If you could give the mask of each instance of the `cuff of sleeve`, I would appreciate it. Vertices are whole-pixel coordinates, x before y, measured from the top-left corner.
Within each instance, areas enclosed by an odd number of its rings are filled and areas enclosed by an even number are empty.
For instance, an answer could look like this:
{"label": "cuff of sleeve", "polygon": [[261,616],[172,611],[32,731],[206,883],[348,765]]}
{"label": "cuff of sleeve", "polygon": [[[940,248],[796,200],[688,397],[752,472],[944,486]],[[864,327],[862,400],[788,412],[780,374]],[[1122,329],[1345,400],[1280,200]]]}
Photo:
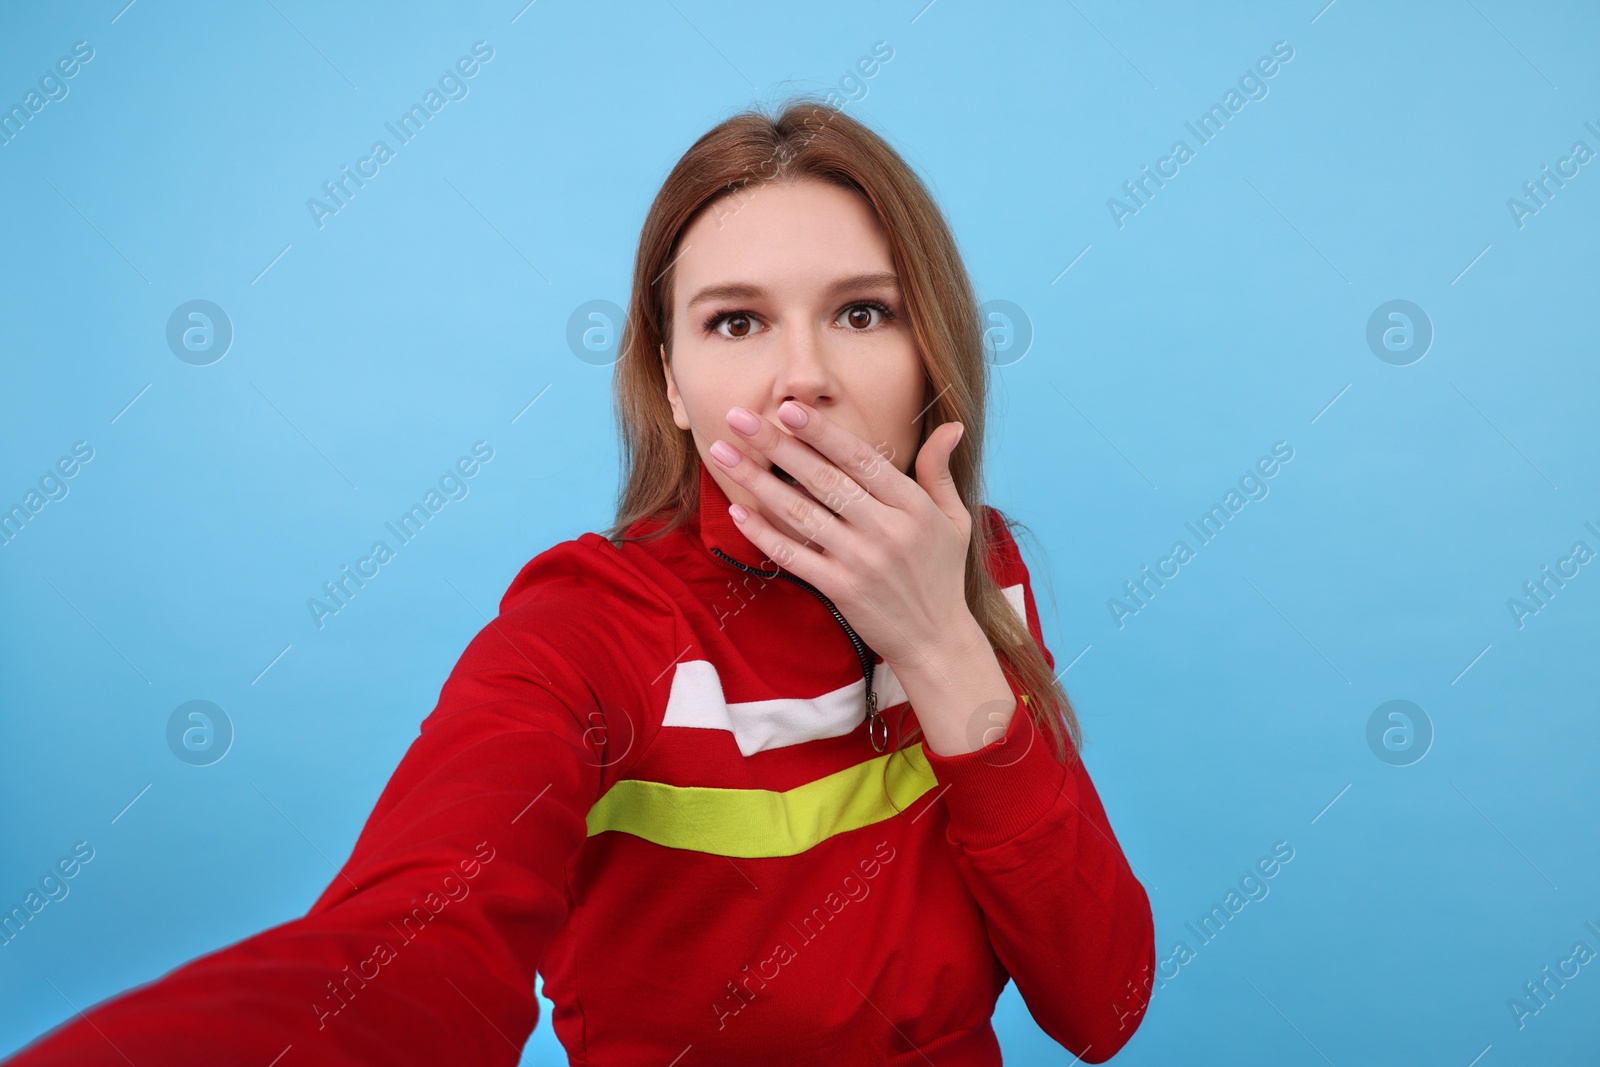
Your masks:
{"label": "cuff of sleeve", "polygon": [[938,782],[949,787],[943,792],[949,817],[949,837],[970,850],[986,849],[1010,840],[1034,825],[1050,810],[1070,782],[1067,768],[1055,758],[1052,739],[1038,729],[1024,700],[1019,696],[1005,734],[979,750],[948,757],[939,755],[922,742],[923,752]]}

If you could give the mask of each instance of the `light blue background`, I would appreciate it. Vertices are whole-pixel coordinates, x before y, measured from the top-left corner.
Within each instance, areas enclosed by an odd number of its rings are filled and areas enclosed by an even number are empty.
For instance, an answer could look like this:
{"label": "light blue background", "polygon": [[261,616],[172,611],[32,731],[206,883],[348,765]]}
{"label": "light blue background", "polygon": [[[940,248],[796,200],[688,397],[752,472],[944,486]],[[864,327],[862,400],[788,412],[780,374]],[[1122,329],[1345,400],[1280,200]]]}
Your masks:
{"label": "light blue background", "polygon": [[[81,1008],[304,911],[333,876],[456,659],[524,561],[610,519],[618,475],[609,370],[574,357],[567,318],[590,299],[625,304],[640,222],[663,177],[695,137],[739,108],[834,86],[882,39],[895,54],[846,108],[884,133],[928,181],[950,218],[983,299],[1012,300],[1032,324],[1031,349],[1000,353],[988,460],[993,503],[1023,522],[1046,633],[1090,739],[1084,754],[1124,847],[1151,895],[1162,958],[1183,938],[1197,955],[1164,986],[1119,1063],[1559,1064],[1594,1056],[1600,1036],[1600,964],[1590,963],[1519,1030],[1506,1003],[1600,925],[1596,766],[1600,565],[1590,563],[1519,629],[1506,602],[1580,540],[1600,550],[1595,354],[1600,162],[1591,162],[1520,229],[1506,203],[1581,140],[1600,151],[1600,13],[1593,4],[1370,3],[996,5],[962,0],[797,5],[786,14],[723,2],[383,4],[113,2],[8,7],[0,15],[0,103],[9,108],[79,39],[96,55],[0,154],[4,417],[0,424],[0,502],[8,507],[81,438],[95,456],[1,554],[0,902],[9,907],[80,838],[97,856],[0,956],[0,1053],[17,1047]],[[320,632],[304,604],[479,439],[495,459]],[[321,230],[305,205],[479,39],[495,58]],[[1222,533],[1119,630],[1106,605],[1279,440],[1295,454]],[[226,358],[202,368],[178,360],[164,341],[168,315],[192,298],[219,303],[237,331]],[[167,717],[192,698],[222,705],[237,733],[223,761],[196,769],[167,749]],[[1405,367],[1379,360],[1364,339],[1369,315],[1394,298],[1421,306],[1436,332],[1426,357]],[[1436,734],[1420,762],[1392,767],[1367,746],[1368,717],[1393,698],[1419,704]],[[1208,146],[1184,130],[1279,40],[1295,54]],[[1210,945],[1187,930],[1280,840],[1296,854]],[[1008,1063],[1068,1064],[1009,987],[996,1017]],[[1182,137],[1196,156],[1120,230],[1106,202]],[[524,1063],[563,1063],[544,1006]]]}

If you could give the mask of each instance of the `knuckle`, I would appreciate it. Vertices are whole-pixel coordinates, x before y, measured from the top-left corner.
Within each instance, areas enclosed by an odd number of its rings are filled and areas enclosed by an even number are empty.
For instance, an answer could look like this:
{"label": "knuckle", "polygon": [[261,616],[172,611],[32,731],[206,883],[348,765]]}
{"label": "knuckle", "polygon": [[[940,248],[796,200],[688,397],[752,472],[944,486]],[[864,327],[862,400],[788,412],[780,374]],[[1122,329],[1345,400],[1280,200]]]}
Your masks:
{"label": "knuckle", "polygon": [[864,489],[852,480],[846,487],[827,493],[825,500],[826,506],[836,512],[841,512],[850,504],[860,501],[868,495]]}
{"label": "knuckle", "polygon": [[881,457],[877,451],[858,445],[850,448],[850,457],[848,463],[852,468],[869,474],[874,473],[877,467],[881,462]]}
{"label": "knuckle", "polygon": [[808,499],[802,496],[790,495],[784,504],[786,518],[796,525],[807,525],[815,509],[815,505]]}

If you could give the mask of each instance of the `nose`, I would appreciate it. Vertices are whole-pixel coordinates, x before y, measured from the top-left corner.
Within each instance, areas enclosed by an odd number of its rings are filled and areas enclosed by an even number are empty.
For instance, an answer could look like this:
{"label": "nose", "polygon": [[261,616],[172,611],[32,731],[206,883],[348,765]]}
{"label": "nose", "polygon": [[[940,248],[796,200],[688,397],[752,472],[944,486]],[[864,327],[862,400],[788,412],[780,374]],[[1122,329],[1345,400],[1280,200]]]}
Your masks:
{"label": "nose", "polygon": [[775,372],[773,404],[774,409],[787,400],[794,400],[820,409],[828,407],[835,401],[837,385],[832,365],[833,354],[820,327],[787,330],[780,342]]}

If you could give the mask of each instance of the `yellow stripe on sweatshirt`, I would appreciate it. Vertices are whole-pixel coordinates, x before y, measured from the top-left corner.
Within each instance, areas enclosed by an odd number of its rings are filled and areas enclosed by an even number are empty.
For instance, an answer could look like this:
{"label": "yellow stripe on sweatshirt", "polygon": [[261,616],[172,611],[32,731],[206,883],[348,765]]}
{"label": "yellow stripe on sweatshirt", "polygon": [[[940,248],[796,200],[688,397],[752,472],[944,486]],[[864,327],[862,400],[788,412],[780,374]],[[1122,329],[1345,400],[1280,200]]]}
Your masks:
{"label": "yellow stripe on sweatshirt", "polygon": [[[783,857],[803,853],[833,836],[893,818],[938,784],[919,742],[903,750],[903,755],[885,754],[786,791],[683,786],[638,779],[618,780],[594,805],[587,815],[588,837],[613,829],[668,847],[739,858]],[[886,761],[888,789],[883,784]]]}

